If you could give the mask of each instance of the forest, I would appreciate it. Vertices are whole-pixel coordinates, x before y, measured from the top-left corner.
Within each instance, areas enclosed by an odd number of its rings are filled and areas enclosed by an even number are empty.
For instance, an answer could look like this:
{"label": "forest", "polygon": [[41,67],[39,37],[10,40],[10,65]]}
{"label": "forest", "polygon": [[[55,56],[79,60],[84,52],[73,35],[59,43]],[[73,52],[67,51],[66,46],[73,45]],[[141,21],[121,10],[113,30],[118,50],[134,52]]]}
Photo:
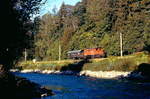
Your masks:
{"label": "forest", "polygon": [[33,33],[32,42],[33,48],[27,49],[28,55],[28,59],[32,59],[35,58],[39,60],[59,60],[59,55],[61,52],[61,59],[67,59],[67,52],[71,50],[78,50],[88,48],[92,48],[101,47],[107,52],[107,56],[120,56],[120,33],[122,34],[123,42],[123,55],[128,55],[136,52],[145,51],[150,51],[150,13],[150,0],[83,0],[75,5],[76,6],[67,5],[63,3],[59,11],[57,13],[56,8],[53,8],[53,13],[48,13],[40,17],[35,17],[33,28],[34,26]]}

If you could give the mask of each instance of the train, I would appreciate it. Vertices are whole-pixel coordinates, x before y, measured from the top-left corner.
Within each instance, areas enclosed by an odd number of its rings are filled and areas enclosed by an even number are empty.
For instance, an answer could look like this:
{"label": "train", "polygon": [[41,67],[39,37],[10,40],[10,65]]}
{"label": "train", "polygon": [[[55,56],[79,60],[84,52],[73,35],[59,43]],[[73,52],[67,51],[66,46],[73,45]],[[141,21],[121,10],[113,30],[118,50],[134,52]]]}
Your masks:
{"label": "train", "polygon": [[100,48],[92,48],[80,50],[76,50],[70,51],[67,52],[69,60],[70,59],[86,59],[99,58],[105,58],[106,56],[106,52],[103,50],[105,49],[103,49],[99,47]]}

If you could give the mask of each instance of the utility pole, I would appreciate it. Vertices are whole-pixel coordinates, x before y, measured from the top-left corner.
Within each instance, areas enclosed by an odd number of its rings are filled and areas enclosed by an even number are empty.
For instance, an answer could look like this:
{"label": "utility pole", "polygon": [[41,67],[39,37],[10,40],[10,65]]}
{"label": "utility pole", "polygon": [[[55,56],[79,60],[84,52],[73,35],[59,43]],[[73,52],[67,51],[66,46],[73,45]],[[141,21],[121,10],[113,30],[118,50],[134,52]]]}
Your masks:
{"label": "utility pole", "polygon": [[61,59],[61,46],[59,41],[59,62]]}
{"label": "utility pole", "polygon": [[123,54],[123,44],[122,33],[120,33],[120,55],[122,58]]}
{"label": "utility pole", "polygon": [[24,55],[25,53],[24,57],[26,63],[27,60],[27,52],[25,47],[25,49]]}

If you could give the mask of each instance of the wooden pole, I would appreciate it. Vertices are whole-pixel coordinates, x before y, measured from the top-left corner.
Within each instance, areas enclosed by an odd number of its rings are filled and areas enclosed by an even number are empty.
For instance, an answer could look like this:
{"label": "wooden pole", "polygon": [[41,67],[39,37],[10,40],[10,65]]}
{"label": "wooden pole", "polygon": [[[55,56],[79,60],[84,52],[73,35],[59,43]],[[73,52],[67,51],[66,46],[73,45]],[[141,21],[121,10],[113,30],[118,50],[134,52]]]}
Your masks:
{"label": "wooden pole", "polygon": [[61,46],[59,42],[59,62],[61,59]]}
{"label": "wooden pole", "polygon": [[27,60],[27,52],[25,47],[25,55],[24,59],[25,57],[25,63]]}
{"label": "wooden pole", "polygon": [[122,58],[123,54],[123,44],[122,33],[120,33],[120,55]]}

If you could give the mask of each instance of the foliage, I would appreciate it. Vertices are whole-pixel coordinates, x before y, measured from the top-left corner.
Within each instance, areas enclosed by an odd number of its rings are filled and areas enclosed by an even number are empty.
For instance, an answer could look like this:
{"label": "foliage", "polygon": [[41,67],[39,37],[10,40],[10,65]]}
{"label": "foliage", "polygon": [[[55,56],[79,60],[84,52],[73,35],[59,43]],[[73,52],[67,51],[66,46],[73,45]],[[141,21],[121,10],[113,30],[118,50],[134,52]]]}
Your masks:
{"label": "foliage", "polygon": [[41,0],[1,0],[0,3],[0,13],[1,11],[0,20],[1,28],[0,45],[0,64],[1,64],[7,69],[11,68],[13,65],[20,57],[24,48],[28,48],[30,44],[29,43],[31,39],[32,35],[31,28],[32,30],[32,23],[30,19],[31,15],[37,13]]}
{"label": "foliage", "polygon": [[58,51],[59,53],[59,45],[61,45],[61,58],[66,60],[67,56],[67,51],[72,50],[77,50],[81,49],[97,47],[101,47],[105,49],[108,55],[106,56],[112,55],[116,56],[120,55],[120,33],[124,34],[123,35],[123,54],[126,55],[141,51],[146,50],[150,51],[150,39],[149,41],[150,33],[150,16],[149,12],[150,6],[150,1],[146,0],[81,0],[83,1],[78,3],[74,6],[66,5],[67,4],[62,4],[61,8],[58,13],[54,14],[46,13],[40,20],[39,30],[37,32],[35,36],[36,37],[35,46],[35,53],[36,51],[35,57],[38,58],[40,57],[40,60],[57,60],[59,56]]}

